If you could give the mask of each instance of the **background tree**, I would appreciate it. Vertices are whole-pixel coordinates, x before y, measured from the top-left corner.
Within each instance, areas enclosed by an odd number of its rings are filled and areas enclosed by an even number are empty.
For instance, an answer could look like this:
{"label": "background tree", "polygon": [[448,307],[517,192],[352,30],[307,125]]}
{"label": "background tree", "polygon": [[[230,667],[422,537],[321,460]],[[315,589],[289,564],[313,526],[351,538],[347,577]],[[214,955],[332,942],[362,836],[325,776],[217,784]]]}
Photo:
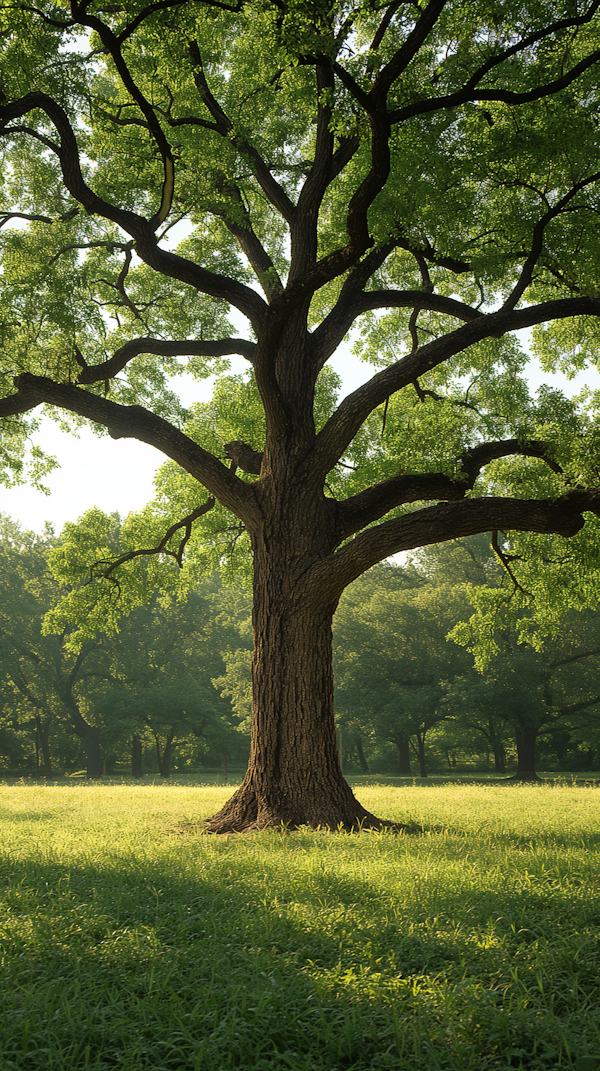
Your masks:
{"label": "background tree", "polygon": [[[445,617],[449,625],[448,634],[455,634],[471,615],[470,607],[474,590],[484,589],[495,592],[507,585],[514,594],[514,585],[493,547],[489,535],[478,535],[424,548],[413,556],[415,565],[423,572],[428,582],[442,590],[448,607],[454,607],[454,622],[450,623],[450,614]],[[510,730],[503,719],[494,714],[490,705],[474,705],[465,700],[470,685],[477,687],[482,684],[471,664],[461,683],[455,678],[448,681],[449,687],[446,692],[446,712],[453,719],[446,727],[449,734],[447,744],[467,745],[470,750],[477,749],[476,741],[478,737],[483,738],[485,749],[492,754],[496,773],[506,773],[506,744],[511,741]]]}
{"label": "background tree", "polygon": [[[571,613],[563,617],[560,634],[546,641],[542,649],[537,651],[520,640],[516,629],[501,629],[497,641],[501,653],[488,662],[483,673],[471,675],[455,682],[451,690],[456,708],[465,713],[468,721],[492,741],[490,722],[501,719],[510,726],[515,738],[518,764],[514,780],[537,781],[536,750],[539,736],[563,736],[568,740],[570,730],[593,729],[600,715],[600,689],[598,685],[598,667],[600,663],[600,620],[596,613]],[[457,639],[468,643],[469,623],[456,625],[453,634]]]}
{"label": "background tree", "polygon": [[[193,522],[206,515],[206,545],[216,553],[243,531],[252,545],[254,594],[253,727],[249,769],[242,786],[210,826],[215,831],[285,823],[331,826],[378,822],[357,803],[341,774],[336,756],[331,665],[331,619],[345,586],[395,552],[483,531],[551,533],[574,538],[573,557],[585,553],[584,517],[597,543],[598,449],[594,412],[549,391],[531,400],[522,375],[526,360],[512,333],[537,325],[545,359],[574,367],[595,356],[600,300],[597,296],[598,94],[600,47],[599,0],[584,6],[453,2],[325,5],[318,0],[161,1],[116,8],[72,1],[65,9],[43,0],[34,8],[3,8],[0,125],[5,167],[2,294],[4,458],[18,476],[32,411],[42,403],[120,436],[134,436],[161,449],[186,477],[169,479],[172,496],[132,529],[132,548],[169,551],[179,559]],[[249,382],[229,385],[229,398],[254,397],[252,435],[219,439],[219,412],[187,416],[169,386],[181,356],[192,373],[204,377],[232,352],[249,360]],[[360,316],[367,330],[362,351],[380,370],[339,404],[324,368]],[[246,317],[252,337],[234,337],[225,317],[231,307]],[[79,609],[98,598],[89,587],[73,601]],[[248,425],[240,404],[232,422]],[[187,524],[175,530],[185,499]]]}
{"label": "background tree", "polygon": [[47,680],[48,670],[52,676],[57,646],[56,638],[41,639],[42,618],[56,596],[57,586],[48,572],[46,556],[51,536],[39,537],[30,532],[24,532],[18,524],[2,513],[0,517],[0,679],[2,683],[2,713],[6,727],[18,732],[20,727],[35,733],[36,772],[41,767],[45,776],[51,776],[50,731],[56,716],[56,698]]}
{"label": "background tree", "polygon": [[218,582],[205,581],[203,585],[188,592],[185,599],[166,602],[155,593],[147,606],[137,608],[121,622],[119,633],[113,643],[113,668],[115,683],[106,693],[101,704],[105,716],[112,720],[119,734],[126,725],[132,742],[132,773],[134,752],[139,753],[139,739],[149,733],[154,742],[160,776],[169,777],[174,751],[184,745],[202,740],[206,747],[225,753],[229,741],[241,742],[233,722],[231,704],[221,699],[212,680],[223,672],[223,651],[237,634],[223,620],[222,593]]}
{"label": "background tree", "polygon": [[105,637],[99,635],[86,641],[74,652],[69,645],[71,629],[67,622],[58,634],[44,634],[43,620],[60,598],[60,590],[48,567],[47,557],[55,542],[51,535],[41,538],[26,532],[8,518],[3,518],[0,542],[0,625],[2,640],[0,651],[0,673],[18,701],[14,709],[18,723],[24,718],[35,726],[36,746],[41,750],[43,770],[46,776],[51,776],[50,732],[57,721],[81,739],[85,748],[88,777],[100,777],[103,765],[100,741],[100,727],[94,715],[94,698],[104,683],[112,678],[109,651]]}
{"label": "background tree", "polygon": [[389,566],[375,569],[349,587],[341,598],[334,622],[334,670],[336,682],[336,710],[342,724],[353,731],[391,741],[398,750],[398,772],[409,776],[411,749],[419,766],[420,776],[427,776],[425,742],[428,731],[447,717],[444,700],[447,683],[469,668],[471,660],[457,653],[445,638],[466,604],[459,588],[441,588],[428,582],[426,577],[415,570]]}
{"label": "background tree", "polygon": [[[203,741],[203,747],[222,750],[228,740],[242,741],[232,725],[231,706],[222,700],[211,681],[224,667],[221,652],[238,634],[227,622],[232,613],[225,613],[218,579],[206,581],[175,601],[149,591],[147,604],[117,617],[118,631],[95,635],[73,650],[73,629],[63,615],[61,591],[48,566],[48,559],[68,557],[74,548],[69,535],[112,538],[118,551],[118,521],[95,510],[78,525],[67,526],[64,539],[25,532],[7,517],[0,518],[0,683],[7,750],[20,748],[9,741],[10,731],[33,733],[44,776],[52,776],[51,733],[64,732],[77,735],[84,744],[88,777],[100,777],[111,753],[120,750],[125,740],[137,756],[136,774],[140,774],[141,733],[151,732],[160,773],[168,777],[173,749],[185,741]],[[50,633],[44,625],[53,620],[58,630]]]}

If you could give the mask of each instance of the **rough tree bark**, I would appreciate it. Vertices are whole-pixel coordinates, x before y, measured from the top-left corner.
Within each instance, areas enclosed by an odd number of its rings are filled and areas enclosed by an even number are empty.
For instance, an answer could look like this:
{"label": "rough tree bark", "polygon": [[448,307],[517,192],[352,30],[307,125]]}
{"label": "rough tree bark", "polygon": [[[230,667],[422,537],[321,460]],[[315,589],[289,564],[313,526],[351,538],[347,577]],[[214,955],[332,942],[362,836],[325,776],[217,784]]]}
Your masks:
{"label": "rough tree bark", "polygon": [[336,537],[330,504],[321,496],[315,500],[304,480],[297,481],[289,474],[282,494],[280,482],[270,484],[272,502],[268,521],[254,536],[254,590],[253,613],[254,647],[252,664],[253,718],[249,764],[243,783],[221,811],[210,820],[207,829],[216,832],[283,825],[350,829],[362,825],[379,828],[381,823],[358,803],[341,772],[336,739],[332,663],[332,619],[338,600],[320,585],[306,581],[307,567],[322,560],[335,547]]}

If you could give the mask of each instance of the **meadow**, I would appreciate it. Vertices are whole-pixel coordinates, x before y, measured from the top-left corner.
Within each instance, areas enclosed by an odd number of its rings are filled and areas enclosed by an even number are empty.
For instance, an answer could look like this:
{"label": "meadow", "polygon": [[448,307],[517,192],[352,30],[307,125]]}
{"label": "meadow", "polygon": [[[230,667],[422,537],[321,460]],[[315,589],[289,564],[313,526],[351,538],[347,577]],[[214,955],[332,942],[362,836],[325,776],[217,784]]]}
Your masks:
{"label": "meadow", "polygon": [[600,789],[592,785],[360,784],[356,791],[364,805],[381,816],[413,824],[414,834],[328,833],[307,830],[214,838],[198,832],[197,820],[219,808],[232,786],[85,784],[58,785],[0,784],[0,1068],[47,1071],[117,1068],[127,1071],[347,1071],[373,1069],[430,1071],[600,1069]]}

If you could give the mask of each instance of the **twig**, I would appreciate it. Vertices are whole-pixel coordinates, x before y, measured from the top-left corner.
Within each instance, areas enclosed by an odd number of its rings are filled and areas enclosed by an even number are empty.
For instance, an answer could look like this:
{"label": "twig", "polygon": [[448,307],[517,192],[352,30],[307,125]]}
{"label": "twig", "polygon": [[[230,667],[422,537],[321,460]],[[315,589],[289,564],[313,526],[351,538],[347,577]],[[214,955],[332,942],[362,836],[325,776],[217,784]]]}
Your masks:
{"label": "twig", "polygon": [[518,560],[514,557],[505,555],[501,549],[498,542],[498,530],[492,531],[491,546],[500,563],[511,579],[516,590],[518,590],[527,597],[533,599],[535,595],[523,588],[515,576],[509,565],[509,561],[514,560]]}
{"label": "twig", "polygon": [[[159,544],[155,547],[142,549],[125,553],[110,563],[106,560],[98,560],[90,568],[90,578],[88,583],[101,577],[109,580],[120,587],[117,579],[111,575],[119,566],[140,556],[149,556],[159,554],[164,554],[173,558],[177,563],[179,568],[183,568],[183,553],[192,533],[192,526],[194,521],[211,510],[215,505],[215,499],[211,496],[203,505],[198,507],[183,519],[170,527]],[[185,533],[176,552],[166,549],[167,544],[177,531],[185,528]],[[98,569],[98,567],[108,565],[107,569]]]}

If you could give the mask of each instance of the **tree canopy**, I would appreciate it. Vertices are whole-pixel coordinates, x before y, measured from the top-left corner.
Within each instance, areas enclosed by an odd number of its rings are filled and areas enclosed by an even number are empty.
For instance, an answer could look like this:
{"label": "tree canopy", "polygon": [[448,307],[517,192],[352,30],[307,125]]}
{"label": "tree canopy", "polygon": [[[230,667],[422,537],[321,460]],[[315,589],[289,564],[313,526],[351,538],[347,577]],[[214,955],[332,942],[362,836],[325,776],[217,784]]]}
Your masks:
{"label": "tree canopy", "polygon": [[[548,387],[530,396],[517,332],[530,328],[543,364],[571,372],[596,359],[600,303],[598,274],[600,2],[508,3],[503,0],[333,3],[322,0],[158,0],[152,4],[42,3],[35,7],[0,5],[2,190],[2,454],[8,479],[22,478],[24,448],[40,403],[67,419],[151,443],[169,458],[157,503],[131,528],[130,567],[138,550],[152,548],[181,562],[186,548],[222,561],[241,538],[251,545],[254,563],[253,743],[247,779],[211,827],[216,830],[278,824],[378,824],[354,799],[336,764],[331,668],[331,618],[343,589],[368,568],[399,551],[485,531],[504,533],[495,543],[507,566],[541,578],[540,614],[557,602],[592,599],[591,567],[597,567],[600,457],[595,395],[570,399]],[[366,383],[341,400],[328,362],[353,329],[359,351],[375,370]],[[183,370],[199,378],[219,376],[214,402],[188,411],[177,398],[174,377]],[[236,353],[248,361],[248,375],[227,380],[227,357]],[[34,453],[32,478],[40,479],[46,462]],[[232,327],[230,310],[246,319],[248,331]]]}

